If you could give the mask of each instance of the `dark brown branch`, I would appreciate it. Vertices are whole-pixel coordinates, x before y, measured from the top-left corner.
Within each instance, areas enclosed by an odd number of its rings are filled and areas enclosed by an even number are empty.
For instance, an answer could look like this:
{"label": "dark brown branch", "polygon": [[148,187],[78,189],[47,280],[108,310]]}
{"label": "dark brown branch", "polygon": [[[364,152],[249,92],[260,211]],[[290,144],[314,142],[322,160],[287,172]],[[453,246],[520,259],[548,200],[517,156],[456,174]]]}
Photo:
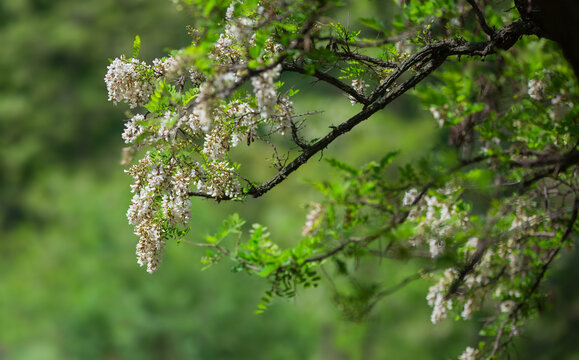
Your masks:
{"label": "dark brown branch", "polygon": [[471,257],[466,265],[461,268],[456,279],[454,279],[449,288],[445,296],[446,300],[450,299],[453,295],[457,293],[460,287],[464,282],[467,276],[473,272],[475,268],[482,258],[485,252],[489,242],[488,240],[484,240],[479,242],[478,246],[475,252]]}
{"label": "dark brown branch", "polygon": [[579,163],[579,150],[574,149],[564,154],[556,152],[530,152],[531,156],[537,157],[533,159],[517,159],[511,160],[511,165],[514,166],[529,168],[553,165],[556,165],[560,167],[564,170],[570,166],[574,165]]}
{"label": "dark brown branch", "polygon": [[[574,149],[563,155],[556,155],[547,159],[540,159],[530,162],[522,162],[520,166],[530,167],[531,166],[539,166],[550,165],[535,173],[533,175],[530,179],[525,180],[521,185],[525,188],[550,175],[564,171],[571,167],[579,164],[579,150]],[[511,163],[517,165],[517,162]]]}
{"label": "dark brown branch", "polygon": [[229,199],[224,199],[216,198],[213,196],[212,195],[201,192],[196,192],[192,191],[188,193],[188,196],[193,197],[201,197],[218,200],[227,200]]}
{"label": "dark brown branch", "polygon": [[399,64],[395,62],[385,61],[365,55],[351,52],[338,52],[337,55],[343,60],[355,60],[379,66],[385,68],[397,68]]}
{"label": "dark brown branch", "polygon": [[261,196],[283,181],[288,176],[309,160],[313,156],[324,149],[338,137],[348,132],[357,125],[371,116],[404,93],[416,85],[438,66],[429,66],[421,73],[414,76],[399,86],[382,99],[365,108],[359,113],[355,115],[343,123],[333,128],[326,136],[307,148],[295,159],[270,180],[256,188],[249,191],[249,195],[256,197]]}
{"label": "dark brown branch", "polygon": [[500,341],[503,335],[505,327],[510,318],[511,317],[507,317],[501,324],[493,345],[493,349],[489,358],[493,358],[498,352],[500,348]]}
{"label": "dark brown branch", "polygon": [[412,282],[416,280],[418,280],[422,278],[424,274],[429,272],[432,270],[425,270],[407,277],[402,281],[396,285],[392,287],[385,290],[380,291],[376,296],[378,298],[373,302],[375,303],[376,302],[381,298],[388,296],[401,289]]}
{"label": "dark brown branch", "polygon": [[378,237],[377,235],[369,237],[361,238],[351,238],[344,242],[339,246],[328,252],[318,256],[306,259],[304,263],[320,262],[342,251],[349,245],[353,243],[359,243],[363,242],[370,241]]}
{"label": "dark brown branch", "polygon": [[323,41],[328,41],[332,44],[344,45],[345,46],[357,48],[365,48],[378,47],[386,44],[390,44],[394,43],[411,38],[415,36],[416,31],[414,29],[398,35],[378,40],[374,40],[364,39],[360,41],[354,42],[350,42],[331,36],[320,36],[315,38],[316,40]]}
{"label": "dark brown branch", "polygon": [[217,244],[207,243],[198,243],[194,244],[200,247],[209,247],[214,248],[218,251],[236,261],[239,262],[248,269],[253,271],[256,272],[260,272],[261,270],[259,267],[255,266],[248,262],[231,253],[231,252],[224,247],[221,246]]}
{"label": "dark brown branch", "polygon": [[[377,239],[383,234],[391,230],[405,221],[409,215],[409,211],[402,211],[398,216],[393,218],[390,224],[371,236],[367,236],[362,238],[351,238],[335,248],[323,254],[308,259],[304,262],[318,262],[326,259],[344,250],[349,245],[353,243],[361,243],[365,246],[371,243]],[[447,176],[463,168],[487,159],[488,157],[480,156],[463,162],[447,171],[443,176]],[[424,185],[421,191],[417,196],[411,206],[415,206],[424,196],[430,187],[435,184],[437,179],[433,179]],[[391,242],[386,249],[388,249],[392,244]],[[384,252],[379,256],[383,256]]]}
{"label": "dark brown branch", "polygon": [[284,112],[286,119],[286,121],[290,124],[292,140],[293,140],[295,144],[297,144],[300,148],[305,149],[309,146],[303,142],[299,137],[298,133],[298,129],[292,118],[291,114],[289,110],[284,102],[278,100],[278,104],[282,109]]}
{"label": "dark brown branch", "polygon": [[[484,57],[495,52],[495,49],[507,49],[513,46],[522,35],[538,34],[535,24],[521,20],[517,20],[496,31],[494,38],[484,42],[468,42],[462,39],[441,40],[427,45],[406,60],[396,69],[371,93],[369,100],[364,97],[347,85],[337,79],[318,71],[314,72],[314,76],[339,88],[352,96],[365,105],[362,111],[334,128],[324,137],[306,148],[292,161],[268,181],[249,190],[247,194],[259,198],[288,177],[292,173],[304,164],[313,156],[323,150],[337,138],[353,129],[357,125],[381,110],[394,100],[414,87],[444,63],[449,56],[458,55]],[[294,63],[283,63],[284,70],[307,74],[306,70]],[[417,72],[410,78],[392,89],[396,81],[412,68]]]}
{"label": "dark brown branch", "polygon": [[492,39],[495,35],[495,31],[488,25],[484,16],[484,15],[481,10],[475,2],[475,0],[467,0],[467,2],[471,5],[476,16],[484,32]]}
{"label": "dark brown branch", "polygon": [[507,49],[513,46],[521,36],[526,35],[536,34],[537,30],[534,25],[521,20],[517,20],[509,24],[497,31],[494,38],[485,42],[468,42],[462,39],[442,40],[427,45],[411,56],[405,61],[395,70],[374,90],[370,96],[370,102],[372,103],[385,94],[390,87],[405,73],[412,68],[417,67],[426,63],[430,62],[438,64],[437,67],[445,61],[447,57],[453,55],[476,56],[484,57],[495,52],[495,49]]}
{"label": "dark brown branch", "polygon": [[[354,98],[358,102],[365,105],[369,103],[368,99],[348,85],[336,78],[332,76],[318,70],[315,70],[312,75],[320,80],[325,82],[341,90]],[[309,72],[304,68],[295,63],[283,63],[283,70],[285,71],[294,72],[304,74],[309,74]]]}

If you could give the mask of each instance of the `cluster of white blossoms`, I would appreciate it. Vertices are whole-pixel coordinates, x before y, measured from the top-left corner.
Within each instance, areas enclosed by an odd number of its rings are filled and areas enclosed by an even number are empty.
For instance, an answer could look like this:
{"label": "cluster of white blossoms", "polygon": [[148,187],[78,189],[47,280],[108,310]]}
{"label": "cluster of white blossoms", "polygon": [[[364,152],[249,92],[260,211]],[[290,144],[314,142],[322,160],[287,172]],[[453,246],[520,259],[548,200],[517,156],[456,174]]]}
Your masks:
{"label": "cluster of white blossoms", "polygon": [[446,200],[441,200],[435,195],[424,195],[418,202],[416,199],[419,194],[417,189],[411,189],[405,193],[402,203],[404,207],[414,205],[410,211],[407,220],[416,222],[415,233],[409,240],[410,244],[415,247],[426,245],[432,258],[436,258],[443,254],[446,244],[446,239],[451,238],[453,233],[465,227],[468,222],[468,219],[465,213],[460,211],[449,195],[456,191],[450,187],[437,191]]}
{"label": "cluster of white blossoms", "polygon": [[169,74],[179,67],[179,62],[172,56],[165,59],[154,59],[152,62],[153,66],[152,67],[155,72],[157,76],[165,76]]}
{"label": "cluster of white blossoms", "polygon": [[319,203],[312,203],[312,208],[306,216],[306,221],[302,230],[302,236],[309,236],[313,234],[314,228],[323,215],[323,206]]}
{"label": "cluster of white blossoms", "polygon": [[[490,237],[482,241],[476,237],[472,237],[459,246],[458,254],[462,256],[463,263],[468,264],[477,259],[473,268],[464,273],[457,268],[448,268],[439,274],[437,283],[431,286],[426,298],[428,303],[432,308],[431,321],[437,323],[445,319],[453,308],[462,309],[459,316],[465,320],[471,319],[474,312],[482,308],[485,301],[494,303],[495,315],[510,321],[510,331],[514,336],[518,336],[517,314],[524,299],[523,294],[528,293],[526,278],[530,277],[535,279],[536,274],[529,273],[529,258],[548,258],[550,249],[544,249],[531,239],[535,237],[548,236],[548,232],[538,230],[549,226],[547,214],[534,205],[532,200],[518,198],[507,205],[508,215],[500,213],[496,215],[501,227],[510,227],[508,231],[495,232],[489,231]],[[427,199],[417,201],[418,191],[412,190],[407,192],[403,202],[405,206],[415,205],[419,208],[422,201],[428,203]],[[480,354],[479,350],[468,347],[458,359],[476,359]],[[459,296],[450,297],[448,292],[454,282],[460,280]],[[428,218],[428,209],[414,213],[422,218]]]}
{"label": "cluster of white blossoms", "polygon": [[473,299],[469,298],[465,303],[463,307],[463,311],[461,313],[461,318],[465,320],[469,320],[471,318],[473,311],[475,311],[476,310]]}
{"label": "cluster of white blossoms", "polygon": [[476,360],[479,353],[479,350],[471,347],[467,347],[464,352],[460,355],[458,359],[461,360]]}
{"label": "cluster of white blossoms", "polygon": [[137,59],[126,59],[122,56],[119,58],[114,59],[112,63],[108,66],[105,81],[109,95],[108,100],[115,103],[124,102],[128,103],[130,108],[135,108],[136,106],[145,104],[148,100],[154,89],[154,84],[145,74],[145,70],[149,67],[146,63],[142,62]]}
{"label": "cluster of white blossoms", "polygon": [[135,142],[138,137],[144,133],[146,127],[142,124],[146,118],[140,114],[135,114],[130,120],[126,122],[124,131],[122,135],[123,140],[128,144]]}
{"label": "cluster of white blossoms", "polygon": [[170,68],[175,65],[175,60],[170,57],[164,60],[155,59],[152,66],[135,58],[127,59],[122,56],[113,60],[111,64],[107,67],[107,72],[105,76],[105,81],[108,93],[108,100],[116,104],[120,102],[124,102],[128,104],[130,108],[134,108],[138,106],[146,104],[155,87],[154,79],[165,75]]}
{"label": "cluster of white blossoms", "polygon": [[[258,116],[258,111],[250,106],[248,101],[235,100],[228,103],[223,104],[213,110],[212,115],[214,120],[212,129],[205,133],[202,153],[211,161],[223,160],[226,159],[230,149],[236,147],[241,141],[241,139],[249,137],[251,133],[255,133],[258,125],[263,122]],[[202,126],[201,130],[205,129]]]}
{"label": "cluster of white blossoms", "polygon": [[228,198],[235,198],[241,194],[241,186],[235,175],[235,170],[227,161],[214,161],[206,164],[206,179],[210,179],[210,181],[199,180],[197,183],[198,190],[212,196],[217,199]]}
{"label": "cluster of white blossoms", "polygon": [[[126,122],[124,131],[122,137],[127,144],[136,144],[138,138],[142,137],[138,147],[141,145],[153,144],[159,141],[171,142],[175,138],[178,130],[182,122],[187,121],[191,121],[190,117],[185,116],[179,117],[173,111],[166,111],[164,115],[154,120],[156,121],[147,121],[144,115],[140,114],[136,114]],[[152,123],[148,125],[147,123]]]}
{"label": "cluster of white blossoms", "polygon": [[[446,318],[449,311],[453,309],[454,304],[452,299],[447,298],[449,288],[456,279],[458,274],[457,270],[453,268],[448,268],[443,273],[436,284],[430,287],[426,298],[428,303],[433,309],[431,315],[431,320],[433,324],[438,323]],[[478,290],[485,285],[489,278],[487,275],[493,274],[487,270],[485,274],[478,272],[475,274],[467,275],[465,279],[462,292],[470,294],[464,301],[460,315],[463,320],[470,320],[473,312],[479,309],[482,304],[480,302],[482,298],[476,295],[484,295]],[[477,247],[478,238],[471,238],[465,247],[470,250]],[[468,255],[472,254],[472,251],[465,253]],[[488,261],[487,258],[482,261]]]}
{"label": "cluster of white blossoms", "polygon": [[[515,300],[500,300],[505,298],[512,299],[520,299],[521,295],[520,291],[516,290],[516,286],[510,285],[506,282],[514,281],[517,275],[524,271],[524,259],[523,244],[514,239],[510,238],[501,241],[493,247],[487,247],[476,267],[469,273],[464,276],[461,292],[468,296],[464,300],[463,308],[460,317],[465,320],[470,319],[473,312],[481,308],[485,294],[489,292],[489,285],[493,284],[494,292],[490,295],[499,301],[501,312],[510,312],[515,306]],[[429,305],[433,307],[431,319],[434,324],[444,319],[453,306],[452,302],[444,300],[450,284],[456,279],[457,269],[447,268],[439,279],[438,283],[430,287],[427,298]],[[470,258],[479,248],[479,239],[474,237],[469,239],[463,247],[464,261],[468,262]],[[500,282],[496,281],[498,277],[506,281]]]}
{"label": "cluster of white blossoms", "polygon": [[[411,189],[406,192],[402,201],[403,206],[411,207],[407,219],[416,223],[413,236],[409,240],[412,247],[426,247],[432,258],[436,258],[444,252],[447,240],[453,239],[454,234],[469,226],[469,221],[466,213],[458,208],[453,202],[453,187],[449,185],[446,189],[438,190],[437,194],[423,195],[420,199],[418,189]],[[481,307],[483,298],[489,284],[493,283],[492,279],[499,273],[502,278],[511,280],[521,272],[523,261],[523,244],[514,238],[508,238],[498,242],[495,246],[486,248],[481,259],[473,271],[465,275],[461,292],[470,295],[464,298],[461,317],[466,320],[471,318],[473,312]],[[436,284],[430,287],[427,297],[428,304],[433,308],[431,315],[431,321],[436,324],[446,318],[449,311],[453,309],[453,302],[447,295],[450,286],[457,278],[458,271],[453,268],[448,268],[441,275]],[[480,246],[478,238],[472,237],[460,247],[467,263]],[[515,236],[521,233],[516,229],[528,229],[530,217],[522,214],[517,211],[515,215],[515,225],[511,234]],[[501,299],[503,295],[514,298],[520,295],[518,292],[510,290],[509,294],[501,294],[504,285],[495,284],[498,293],[493,294],[495,298]],[[519,224],[520,219],[525,219],[525,224]]]}
{"label": "cluster of white blossoms", "polygon": [[437,123],[440,127],[444,126],[444,125],[446,121],[445,116],[441,113],[440,109],[434,106],[430,106],[429,109],[429,110]]}
{"label": "cluster of white blossoms", "polygon": [[[363,79],[353,79],[352,82],[352,86],[355,91],[362,95],[366,94],[365,93],[365,88],[369,87],[370,85],[366,83]],[[352,105],[356,105],[357,101],[354,97],[350,95],[349,99]]]}
{"label": "cluster of white blossoms", "polygon": [[433,309],[431,316],[432,323],[435,324],[446,318],[449,310],[452,310],[453,306],[452,299],[446,299],[446,293],[456,276],[456,270],[452,269],[447,269],[444,274],[440,279],[438,283],[430,287],[426,298],[428,303]]}
{"label": "cluster of white blossoms", "polygon": [[[436,324],[443,320],[447,317],[449,311],[453,309],[453,303],[452,299],[447,299],[447,293],[452,283],[456,278],[457,270],[452,268],[447,268],[444,272],[437,283],[429,288],[428,294],[426,298],[428,303],[433,309],[431,315],[431,320],[433,324]],[[480,304],[471,297],[464,302],[460,317],[465,320],[469,320],[471,317],[473,312],[480,308]],[[473,278],[469,277],[467,280]]]}
{"label": "cluster of white blossoms", "polygon": [[533,99],[538,101],[542,101],[545,97],[546,84],[543,80],[539,79],[530,79],[528,82],[528,95]]}
{"label": "cluster of white blossoms", "polygon": [[[289,127],[294,111],[292,102],[285,96],[278,94],[277,82],[283,67],[274,60],[284,48],[270,39],[266,39],[259,63],[265,67],[257,70],[248,68],[249,47],[256,46],[255,25],[258,18],[267,16],[263,7],[250,17],[236,16],[236,0],[227,8],[224,29],[207,56],[215,65],[209,75],[194,67],[194,59],[185,51],[177,52],[174,56],[146,63],[137,59],[116,58],[108,67],[105,77],[109,100],[115,103],[124,102],[131,108],[147,105],[147,110],[132,115],[126,122],[122,137],[128,147],[123,150],[123,164],[128,164],[139,150],[150,149],[143,159],[126,171],[135,179],[130,191],[134,194],[127,215],[139,238],[137,249],[138,264],[147,265],[147,271],[152,272],[158,268],[166,239],[179,227],[187,227],[190,216],[190,195],[199,194],[217,199],[236,198],[243,194],[236,165],[229,157],[231,149],[246,140],[248,145],[266,134],[283,133]],[[254,93],[236,90],[247,77]],[[151,96],[159,85],[159,94],[151,102]]]}
{"label": "cluster of white blossoms", "polygon": [[277,98],[278,96],[275,85],[275,80],[278,78],[282,68],[280,63],[271,69],[263,72],[260,75],[253,77],[251,81],[257,101],[260,114],[263,119],[268,119],[273,115],[277,102]]}
{"label": "cluster of white blossoms", "polygon": [[193,169],[189,174],[180,168],[175,160],[170,161],[169,164],[157,164],[151,157],[149,152],[145,157],[126,171],[134,178],[134,183],[131,187],[131,192],[134,194],[127,212],[127,216],[130,224],[135,226],[135,234],[139,236],[139,242],[137,246],[137,261],[142,266],[147,265],[147,271],[151,273],[158,269],[165,244],[165,230],[157,219],[161,214],[171,227],[186,224],[190,218],[189,184],[196,173]]}
{"label": "cluster of white blossoms", "polygon": [[203,149],[203,153],[211,160],[216,160],[224,158],[227,154],[230,145],[229,136],[222,134],[219,128],[215,128],[209,133],[205,134],[205,140]]}
{"label": "cluster of white blossoms", "polygon": [[179,117],[174,111],[167,110],[162,117],[159,117],[158,125],[156,127],[156,138],[164,141],[168,143],[175,139],[177,132],[180,127],[180,123],[183,119]]}

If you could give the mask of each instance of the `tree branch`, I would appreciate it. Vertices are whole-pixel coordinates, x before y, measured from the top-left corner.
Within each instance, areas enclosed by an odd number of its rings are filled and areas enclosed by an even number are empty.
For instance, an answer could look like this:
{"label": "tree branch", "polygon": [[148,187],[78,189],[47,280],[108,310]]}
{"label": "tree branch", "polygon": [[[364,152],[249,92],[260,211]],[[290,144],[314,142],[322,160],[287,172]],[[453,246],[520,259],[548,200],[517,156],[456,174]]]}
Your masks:
{"label": "tree branch", "polygon": [[494,37],[495,33],[493,29],[488,25],[485,19],[484,15],[481,10],[475,2],[475,0],[467,0],[467,2],[471,5],[476,16],[483,30],[491,39]]}
{"label": "tree branch", "polygon": [[[325,82],[339,89],[353,97],[358,102],[365,105],[369,103],[368,99],[348,85],[336,78],[332,76],[318,70],[315,70],[312,75],[320,80]],[[307,74],[311,74],[304,68],[295,63],[283,63],[283,71],[294,72],[309,75]]]}
{"label": "tree branch", "polygon": [[[268,181],[248,190],[247,194],[256,197],[260,197],[279,184],[316,154],[324,149],[337,138],[353,129],[354,127],[381,110],[394,100],[418,84],[444,63],[449,56],[479,56],[484,57],[495,52],[495,49],[507,49],[513,46],[521,36],[537,34],[538,30],[535,25],[529,22],[519,19],[505,26],[496,32],[492,39],[484,42],[468,42],[462,39],[450,39],[434,42],[425,46],[401,64],[371,93],[368,100],[349,86],[337,79],[320,71],[315,71],[313,76],[337,87],[353,97],[358,101],[365,105],[362,111],[334,128],[324,137],[306,148],[293,160]],[[307,74],[305,69],[294,63],[282,63],[283,70]],[[390,89],[401,76],[411,69],[416,71],[415,75],[393,89]]]}
{"label": "tree branch", "polygon": [[553,250],[541,268],[539,275],[537,276],[533,285],[518,304],[512,313],[515,313],[520,310],[530,297],[538,288],[540,284],[552,262],[557,255],[567,239],[570,235],[577,220],[579,211],[579,197],[576,196],[573,206],[571,217],[559,242],[560,246]]}
{"label": "tree branch", "polygon": [[315,37],[316,40],[323,41],[329,41],[330,44],[337,44],[346,46],[350,47],[361,48],[365,48],[378,47],[386,44],[390,44],[405,40],[415,36],[416,30],[414,29],[398,35],[378,40],[363,39],[359,41],[355,42],[350,42],[331,36],[321,36]]}
{"label": "tree branch", "polygon": [[341,59],[346,60],[357,60],[362,62],[371,63],[371,64],[386,68],[397,68],[399,63],[393,62],[380,60],[366,55],[349,52],[338,52],[337,54]]}

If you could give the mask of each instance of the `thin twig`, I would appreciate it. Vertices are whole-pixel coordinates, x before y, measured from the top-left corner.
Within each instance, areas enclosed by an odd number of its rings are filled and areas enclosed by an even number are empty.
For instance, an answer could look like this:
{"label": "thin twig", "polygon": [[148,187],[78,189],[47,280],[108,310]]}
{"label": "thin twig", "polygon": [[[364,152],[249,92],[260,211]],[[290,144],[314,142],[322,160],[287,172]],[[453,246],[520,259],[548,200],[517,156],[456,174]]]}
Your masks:
{"label": "thin twig", "polygon": [[495,36],[495,32],[487,23],[485,19],[484,15],[481,10],[475,2],[475,0],[467,0],[467,1],[472,7],[475,14],[476,15],[483,30],[491,39]]}
{"label": "thin twig", "polygon": [[500,345],[500,341],[504,332],[504,331],[506,324],[510,318],[511,317],[507,317],[501,324],[498,332],[495,339],[492,352],[489,358],[493,358],[497,353],[499,349]]}
{"label": "thin twig", "polygon": [[[336,78],[332,76],[318,70],[315,70],[312,75],[320,80],[325,82],[337,88],[350,95],[360,103],[365,105],[369,103],[368,99],[348,85]],[[304,74],[309,74],[308,70],[301,66],[295,63],[283,63],[283,70],[285,71],[294,72]]]}
{"label": "thin twig", "polygon": [[363,62],[371,63],[371,64],[386,68],[396,68],[400,65],[396,62],[386,61],[382,60],[365,55],[355,53],[351,52],[338,52],[337,54],[341,59],[348,60],[357,60]]}

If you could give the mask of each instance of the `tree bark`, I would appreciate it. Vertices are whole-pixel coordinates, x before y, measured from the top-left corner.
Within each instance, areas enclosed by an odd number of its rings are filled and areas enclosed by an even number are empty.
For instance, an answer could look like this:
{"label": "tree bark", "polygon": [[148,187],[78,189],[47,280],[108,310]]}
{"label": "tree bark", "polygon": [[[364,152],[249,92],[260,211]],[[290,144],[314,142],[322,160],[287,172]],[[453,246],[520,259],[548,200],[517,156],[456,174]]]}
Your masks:
{"label": "tree bark", "polygon": [[543,36],[556,42],[562,47],[565,56],[573,68],[576,75],[579,77],[579,2],[576,0],[515,0],[515,4],[523,19],[534,22],[543,32]]}

